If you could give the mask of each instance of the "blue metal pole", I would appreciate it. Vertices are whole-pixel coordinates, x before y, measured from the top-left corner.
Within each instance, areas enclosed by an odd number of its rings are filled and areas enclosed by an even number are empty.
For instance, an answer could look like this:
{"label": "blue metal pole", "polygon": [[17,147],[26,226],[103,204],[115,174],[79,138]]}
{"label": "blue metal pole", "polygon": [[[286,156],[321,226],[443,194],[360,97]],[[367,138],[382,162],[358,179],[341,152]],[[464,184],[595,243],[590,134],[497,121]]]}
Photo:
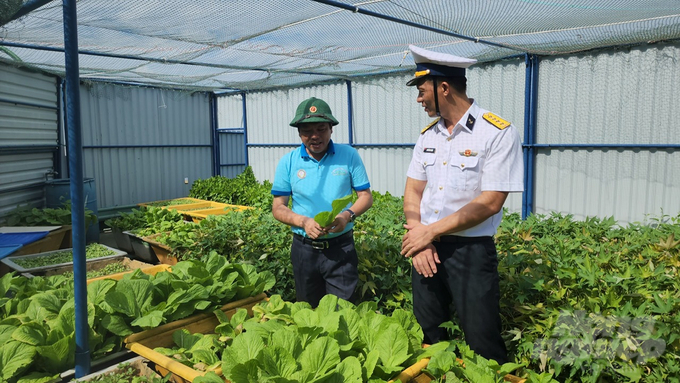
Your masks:
{"label": "blue metal pole", "polygon": [[353,134],[353,103],[352,92],[351,81],[347,80],[346,82],[347,86],[348,118],[348,131],[349,139],[348,143],[352,146],[354,145]]}
{"label": "blue metal pole", "polygon": [[243,92],[241,93],[242,97],[242,103],[243,125],[244,147],[244,152],[245,166],[249,166],[248,153],[248,147],[247,124],[247,113],[246,98],[246,94],[247,93]]}
{"label": "blue metal pole", "polygon": [[525,98],[524,143],[523,147],[524,163],[524,189],[522,205],[522,218],[524,219],[534,211],[535,177],[535,150],[534,146],[535,142],[536,120],[537,100],[538,58],[534,55],[525,54],[526,69],[525,76]]}
{"label": "blue metal pole", "polygon": [[213,166],[213,176],[221,175],[219,134],[218,129],[217,106],[217,98],[215,94],[211,93],[209,97],[210,109],[210,124],[211,128],[212,136]]}
{"label": "blue metal pole", "polygon": [[73,262],[75,307],[75,339],[76,345],[75,364],[75,377],[78,378],[88,374],[90,369],[90,354],[88,342],[89,328],[88,323],[85,248],[85,220],[84,181],[82,161],[82,147],[79,82],[78,40],[77,23],[76,0],[64,0],[63,5],[65,60],[66,86],[66,118],[68,132],[72,221]]}

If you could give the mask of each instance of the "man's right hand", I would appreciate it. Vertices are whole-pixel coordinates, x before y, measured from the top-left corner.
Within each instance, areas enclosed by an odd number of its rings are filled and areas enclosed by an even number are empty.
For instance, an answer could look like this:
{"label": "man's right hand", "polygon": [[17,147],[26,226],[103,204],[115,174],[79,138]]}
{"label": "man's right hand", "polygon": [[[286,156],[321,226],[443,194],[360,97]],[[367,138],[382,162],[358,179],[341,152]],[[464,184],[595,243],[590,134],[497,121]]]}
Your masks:
{"label": "man's right hand", "polygon": [[307,217],[303,223],[303,227],[307,235],[311,239],[316,239],[322,236],[328,234],[313,218]]}
{"label": "man's right hand", "polygon": [[430,244],[427,246],[412,257],[412,261],[415,271],[419,274],[427,278],[429,277],[433,277],[437,270],[436,264],[441,263],[434,245]]}

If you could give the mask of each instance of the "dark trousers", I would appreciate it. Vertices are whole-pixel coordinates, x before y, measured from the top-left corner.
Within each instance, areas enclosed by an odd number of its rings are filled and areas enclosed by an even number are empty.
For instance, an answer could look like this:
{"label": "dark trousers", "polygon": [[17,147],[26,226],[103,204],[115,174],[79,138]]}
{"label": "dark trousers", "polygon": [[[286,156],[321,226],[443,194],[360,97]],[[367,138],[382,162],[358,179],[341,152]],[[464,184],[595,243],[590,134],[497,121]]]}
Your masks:
{"label": "dark trousers", "polygon": [[501,322],[499,310],[499,283],[497,253],[492,237],[467,238],[448,236],[454,242],[433,242],[441,261],[437,266],[437,272],[432,278],[425,278],[412,269],[412,278],[414,313],[424,332],[424,342],[430,344],[449,339],[447,330],[438,326],[452,319],[450,308],[452,302],[465,336],[465,340],[472,350],[488,359],[493,359],[502,364],[508,361],[506,348],[501,335]]}
{"label": "dark trousers", "polygon": [[317,307],[320,300],[325,294],[332,294],[338,297],[354,303],[354,294],[358,281],[358,259],[354,243],[352,230],[341,236],[330,240],[326,246],[324,241],[311,241],[295,234],[291,249],[291,259],[293,268],[297,301],[304,301],[310,303],[313,307]]}

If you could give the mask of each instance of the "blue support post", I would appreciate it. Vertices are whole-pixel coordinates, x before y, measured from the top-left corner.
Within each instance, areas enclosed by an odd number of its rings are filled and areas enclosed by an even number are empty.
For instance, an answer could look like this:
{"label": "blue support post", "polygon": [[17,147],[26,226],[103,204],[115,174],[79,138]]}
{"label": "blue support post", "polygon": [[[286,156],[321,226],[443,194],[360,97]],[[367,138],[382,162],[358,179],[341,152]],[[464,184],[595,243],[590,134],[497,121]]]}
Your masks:
{"label": "blue support post", "polygon": [[535,175],[535,148],[537,99],[538,67],[538,56],[526,54],[525,57],[526,68],[525,85],[525,111],[524,146],[523,150],[524,158],[524,189],[522,205],[522,219],[526,219],[534,211]]}
{"label": "blue support post", "polygon": [[348,106],[348,131],[349,139],[348,141],[349,145],[354,146],[353,133],[353,103],[352,92],[351,81],[347,80],[346,82],[347,86],[347,90],[348,100],[347,98]]}
{"label": "blue support post", "polygon": [[217,113],[217,98],[214,93],[210,93],[209,97],[210,117],[210,123],[212,135],[211,139],[213,159],[213,176],[221,175],[220,143],[219,142],[218,120]]}
{"label": "blue support post", "polygon": [[242,102],[243,110],[242,108],[243,118],[243,124],[244,146],[244,152],[245,166],[249,166],[248,153],[248,148],[247,125],[247,115],[246,98],[246,94],[247,93],[243,92],[241,93],[242,97]]}
{"label": "blue support post", "polygon": [[66,87],[66,118],[68,134],[70,178],[70,186],[72,217],[73,268],[74,276],[75,318],[75,340],[76,344],[75,363],[75,377],[78,378],[88,374],[90,370],[90,353],[88,341],[89,329],[87,307],[87,297],[85,243],[85,217],[84,180],[82,158],[82,146],[79,83],[78,42],[76,0],[64,0],[63,5]]}

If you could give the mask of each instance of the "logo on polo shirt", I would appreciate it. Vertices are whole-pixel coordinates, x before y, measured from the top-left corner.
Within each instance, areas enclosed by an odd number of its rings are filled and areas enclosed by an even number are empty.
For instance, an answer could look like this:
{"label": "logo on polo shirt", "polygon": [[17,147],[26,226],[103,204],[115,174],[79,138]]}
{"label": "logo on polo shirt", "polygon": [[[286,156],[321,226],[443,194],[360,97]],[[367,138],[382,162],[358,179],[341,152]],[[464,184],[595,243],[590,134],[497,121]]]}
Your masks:
{"label": "logo on polo shirt", "polygon": [[298,169],[297,175],[299,179],[304,179],[306,177],[306,173],[304,169],[300,169],[299,171]]}
{"label": "logo on polo shirt", "polygon": [[340,167],[333,169],[332,174],[334,176],[346,176],[348,173],[347,169]]}

